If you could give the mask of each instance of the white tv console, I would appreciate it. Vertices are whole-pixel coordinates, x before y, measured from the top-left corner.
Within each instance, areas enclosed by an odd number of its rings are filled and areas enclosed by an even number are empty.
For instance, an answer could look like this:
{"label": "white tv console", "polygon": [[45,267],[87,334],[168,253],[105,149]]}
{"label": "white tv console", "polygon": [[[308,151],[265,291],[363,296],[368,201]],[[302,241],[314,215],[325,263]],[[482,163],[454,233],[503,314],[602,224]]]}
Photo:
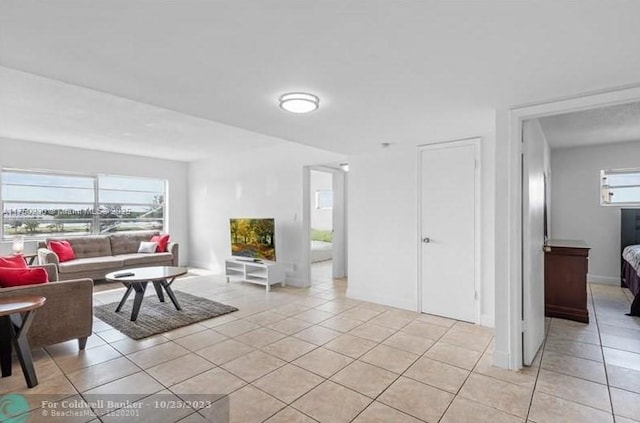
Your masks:
{"label": "white tv console", "polygon": [[227,283],[232,281],[237,282],[249,282],[265,286],[268,293],[270,286],[279,283],[283,286],[286,286],[285,277],[285,272],[284,267],[276,262],[264,260],[256,261],[250,258],[241,258],[233,257],[225,260],[225,274],[227,278]]}

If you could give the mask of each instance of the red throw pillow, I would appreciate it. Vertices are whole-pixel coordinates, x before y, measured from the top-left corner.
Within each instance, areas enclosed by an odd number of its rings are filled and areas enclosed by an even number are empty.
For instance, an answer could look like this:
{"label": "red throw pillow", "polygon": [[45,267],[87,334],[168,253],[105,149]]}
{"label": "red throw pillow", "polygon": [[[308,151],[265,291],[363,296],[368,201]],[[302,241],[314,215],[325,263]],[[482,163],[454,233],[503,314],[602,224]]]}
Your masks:
{"label": "red throw pillow", "polygon": [[44,268],[0,268],[0,287],[4,288],[28,285],[42,284],[48,282],[48,275]]}
{"label": "red throw pillow", "polygon": [[55,253],[58,257],[60,262],[68,261],[76,258],[75,254],[72,247],[68,241],[56,241],[52,240],[48,242],[48,248]]}
{"label": "red throw pillow", "polygon": [[14,268],[23,269],[27,268],[27,263],[22,255],[9,255],[11,256],[0,257],[0,267],[5,268]]}
{"label": "red throw pillow", "polygon": [[157,247],[156,252],[167,252],[167,248],[169,241],[170,235],[168,234],[163,234],[165,235],[161,235],[153,236],[150,240],[150,242],[154,242],[158,244],[158,249]]}

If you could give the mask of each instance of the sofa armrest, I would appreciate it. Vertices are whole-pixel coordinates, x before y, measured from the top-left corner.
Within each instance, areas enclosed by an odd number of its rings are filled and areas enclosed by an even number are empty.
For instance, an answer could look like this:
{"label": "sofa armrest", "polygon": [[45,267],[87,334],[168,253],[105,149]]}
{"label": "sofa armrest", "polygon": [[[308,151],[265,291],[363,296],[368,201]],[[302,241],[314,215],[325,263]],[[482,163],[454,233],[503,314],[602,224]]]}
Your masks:
{"label": "sofa armrest", "polygon": [[85,338],[91,335],[93,320],[93,281],[89,279],[77,279],[66,281],[31,285],[0,289],[0,298],[10,298],[22,296],[42,296],[46,298],[44,306],[36,310],[33,322],[28,334],[29,341],[32,348],[37,348],[73,339]]}
{"label": "sofa armrest", "polygon": [[38,264],[40,265],[44,265],[49,263],[53,263],[57,266],[59,263],[59,259],[57,255],[52,251],[46,248],[39,248],[37,252],[38,254]]}
{"label": "sofa armrest", "polygon": [[28,267],[33,268],[44,268],[48,275],[48,281],[51,282],[56,282],[59,280],[58,275],[58,270],[56,264],[52,263],[46,263],[48,264],[36,265],[32,265]]}
{"label": "sofa armrest", "polygon": [[171,253],[172,255],[172,266],[179,266],[179,246],[177,242],[170,242],[167,247],[167,251]]}

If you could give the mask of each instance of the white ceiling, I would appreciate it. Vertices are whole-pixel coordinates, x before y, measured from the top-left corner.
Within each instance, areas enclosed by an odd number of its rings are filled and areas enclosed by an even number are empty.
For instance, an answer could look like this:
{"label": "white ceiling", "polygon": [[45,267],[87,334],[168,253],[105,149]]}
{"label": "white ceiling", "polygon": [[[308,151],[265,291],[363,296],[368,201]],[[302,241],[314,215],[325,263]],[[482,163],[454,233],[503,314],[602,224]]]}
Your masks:
{"label": "white ceiling", "polygon": [[[38,129],[38,115],[50,113],[39,104],[40,89],[36,86],[23,88],[33,110],[33,119],[16,123],[12,133],[38,131],[43,142],[60,142],[60,133],[80,137],[88,131],[85,148],[126,149],[129,144],[155,149],[156,137],[164,139],[160,146],[179,153],[185,149],[228,148],[223,137],[193,116],[284,139],[349,154],[377,148],[383,142],[414,145],[430,141],[493,133],[496,109],[640,82],[640,24],[640,2],[618,0],[580,2],[488,0],[481,1],[433,0],[243,0],[152,2],[140,0],[70,0],[58,2],[0,0],[0,65],[192,116],[169,115],[168,110],[148,109],[131,102],[124,129],[107,122],[75,126],[70,123],[56,132],[51,125]],[[309,115],[286,114],[276,106],[277,96],[292,89],[309,91],[321,97],[321,109]],[[74,87],[59,85],[60,92],[48,100],[72,112],[80,102],[82,111],[97,121],[111,113],[116,99],[103,100],[110,106],[93,106],[101,100],[68,102],[66,90],[71,98],[80,97]],[[176,134],[163,138],[159,131],[147,131],[145,123],[173,121]],[[5,120],[0,121],[0,136],[4,136]],[[179,144],[166,141],[180,136]],[[0,98],[2,103],[16,100]]]}
{"label": "white ceiling", "polygon": [[212,154],[221,154],[254,148],[271,146],[284,142],[279,139],[161,108],[137,102],[120,97],[26,73],[0,67],[0,137],[51,143],[75,147],[186,161],[196,160]]}
{"label": "white ceiling", "polygon": [[593,109],[585,111],[563,114],[541,118],[540,122],[546,138],[551,148],[562,148],[623,142],[640,141],[640,102],[625,104]]}

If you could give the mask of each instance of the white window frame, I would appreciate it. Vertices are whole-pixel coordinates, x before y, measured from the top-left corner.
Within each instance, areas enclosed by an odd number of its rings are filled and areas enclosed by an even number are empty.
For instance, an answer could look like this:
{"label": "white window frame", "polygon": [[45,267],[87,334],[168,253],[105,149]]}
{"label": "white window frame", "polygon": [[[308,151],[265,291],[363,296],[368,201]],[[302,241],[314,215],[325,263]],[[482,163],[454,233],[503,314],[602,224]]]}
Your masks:
{"label": "white window frame", "polygon": [[[166,231],[168,226],[167,213],[168,197],[167,199],[168,187],[168,181],[163,178],[155,178],[124,175],[86,174],[56,171],[9,168],[3,168],[0,172],[0,240],[8,240],[12,238],[13,234],[5,234],[5,221],[6,219],[4,211],[5,199],[1,197],[4,184],[1,175],[3,173],[16,173],[74,177],[78,177],[91,179],[93,183],[93,202],[79,201],[26,200],[15,201],[13,200],[6,202],[40,205],[53,204],[51,205],[72,204],[77,205],[86,204],[88,208],[93,209],[93,214],[90,234],[98,234],[102,233],[100,228],[101,218],[100,214],[101,206],[108,203],[100,202],[99,196],[100,192],[99,181],[101,177],[115,177],[135,179],[150,179],[161,181],[163,186],[162,221],[162,227],[159,231]],[[32,235],[24,234],[25,239],[42,239],[52,234],[37,233]],[[64,232],[59,235],[67,237],[86,235],[86,233],[74,235],[74,232]],[[122,206],[150,206],[146,203],[127,203]],[[131,191],[153,193],[155,191],[139,191],[131,190]],[[48,185],[37,185],[45,189]],[[117,191],[130,191],[125,189]]]}
{"label": "white window frame", "polygon": [[319,210],[333,210],[333,190],[316,190],[315,193],[315,208]]}
{"label": "white window frame", "polygon": [[629,168],[625,169],[609,169],[600,171],[600,205],[605,207],[612,206],[616,207],[633,206],[640,206],[640,195],[636,201],[618,202],[612,202],[610,197],[614,194],[609,190],[619,188],[633,188],[635,187],[640,188],[640,184],[624,185],[611,185],[607,183],[607,176],[611,175],[634,174],[640,178],[640,168]]}

